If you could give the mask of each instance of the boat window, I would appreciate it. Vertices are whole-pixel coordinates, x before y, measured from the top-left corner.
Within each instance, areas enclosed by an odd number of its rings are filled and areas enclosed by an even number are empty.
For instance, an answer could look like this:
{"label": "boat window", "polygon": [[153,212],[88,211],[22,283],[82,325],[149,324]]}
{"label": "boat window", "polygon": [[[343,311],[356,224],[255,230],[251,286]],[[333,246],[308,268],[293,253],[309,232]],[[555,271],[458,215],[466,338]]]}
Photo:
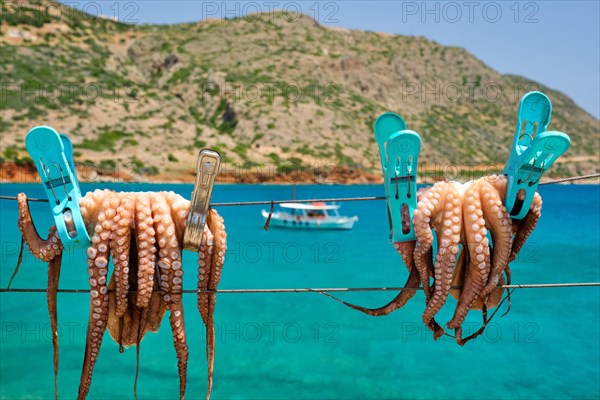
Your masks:
{"label": "boat window", "polygon": [[307,211],[307,215],[308,217],[317,218],[325,218],[327,215],[325,211],[326,210],[309,210]]}

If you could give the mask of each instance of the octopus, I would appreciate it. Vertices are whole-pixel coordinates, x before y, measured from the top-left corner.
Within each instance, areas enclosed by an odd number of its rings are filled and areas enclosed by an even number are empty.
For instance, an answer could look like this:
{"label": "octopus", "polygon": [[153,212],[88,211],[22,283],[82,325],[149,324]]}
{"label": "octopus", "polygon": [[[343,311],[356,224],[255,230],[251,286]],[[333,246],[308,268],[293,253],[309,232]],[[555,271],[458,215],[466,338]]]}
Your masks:
{"label": "octopus", "polygon": [[[492,175],[464,183],[442,181],[418,191],[417,206],[412,216],[416,240],[394,243],[394,247],[400,255],[409,272],[407,282],[399,294],[387,304],[378,308],[367,308],[352,304],[328,295],[347,306],[372,316],[387,315],[405,305],[422,286],[425,296],[425,309],[422,315],[423,323],[432,331],[435,340],[446,334],[445,329],[434,320],[438,312],[445,304],[450,295],[456,299],[457,303],[452,319],[446,323],[447,329],[453,329],[456,341],[460,346],[481,334],[489,321],[487,311],[499,305],[504,293],[503,284],[510,284],[511,273],[509,263],[513,261],[536,226],[541,215],[542,198],[536,191],[530,209],[523,220],[512,220],[504,205],[507,183],[506,176]],[[467,338],[462,338],[462,324],[471,309],[482,310],[484,324],[482,328]],[[403,230],[407,232],[411,218],[407,210],[403,208]],[[437,251],[434,259],[433,254],[434,235],[437,240]],[[521,208],[524,199],[521,193],[516,207]]]}
{"label": "octopus", "polygon": [[[182,258],[183,236],[191,202],[172,192],[139,192],[133,193],[96,190],[85,195],[80,201],[80,210],[92,243],[86,250],[90,292],[90,310],[84,360],[77,399],[85,399],[90,389],[94,367],[96,363],[105,331],[119,344],[119,352],[125,347],[136,345],[137,363],[139,368],[139,352],[141,341],[147,332],[156,332],[159,328],[164,314],[168,311],[176,355],[180,382],[179,397],[184,398],[187,380],[188,349],[182,300],[183,271]],[[221,275],[226,248],[226,234],[223,220],[215,210],[209,210],[198,257],[197,306],[205,325],[208,379],[206,399],[211,397],[215,352],[214,314],[217,288]],[[55,227],[51,227],[46,240],[40,237],[32,220],[26,196],[22,193],[17,196],[19,211],[19,228],[30,251],[35,257],[49,264],[47,300],[53,334],[55,394],[58,399],[57,380],[58,366],[57,293],[63,247]],[[109,261],[111,257],[114,268],[109,280]]]}

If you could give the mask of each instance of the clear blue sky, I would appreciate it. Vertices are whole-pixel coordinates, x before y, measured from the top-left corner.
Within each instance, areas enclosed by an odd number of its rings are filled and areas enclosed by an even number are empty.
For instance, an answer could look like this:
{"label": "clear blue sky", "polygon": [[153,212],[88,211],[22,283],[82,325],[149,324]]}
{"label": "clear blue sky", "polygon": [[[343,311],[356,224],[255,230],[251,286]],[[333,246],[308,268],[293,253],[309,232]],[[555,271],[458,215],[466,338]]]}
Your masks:
{"label": "clear blue sky", "polygon": [[330,1],[325,0],[293,1],[264,0],[235,2],[231,1],[170,1],[166,0],[120,1],[113,0],[93,1],[74,0],[62,2],[85,10],[92,14],[117,15],[124,22],[166,24],[235,16],[260,11],[266,15],[273,9],[301,11],[314,17],[324,25],[401,34],[425,36],[442,44],[463,47],[500,73],[511,73],[521,75],[566,93],[596,118],[600,118],[600,0],[576,1],[553,0],[535,1],[424,1],[403,1],[399,0],[377,1],[360,0]]}

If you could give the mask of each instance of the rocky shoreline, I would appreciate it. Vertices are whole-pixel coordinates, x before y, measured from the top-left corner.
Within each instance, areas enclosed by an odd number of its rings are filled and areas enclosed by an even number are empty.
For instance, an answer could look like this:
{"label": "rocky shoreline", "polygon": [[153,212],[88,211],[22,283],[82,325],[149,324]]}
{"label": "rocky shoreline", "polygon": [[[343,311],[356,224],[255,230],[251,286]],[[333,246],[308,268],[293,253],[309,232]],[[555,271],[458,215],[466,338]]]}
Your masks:
{"label": "rocky shoreline", "polygon": [[[283,172],[270,168],[263,169],[259,168],[245,169],[237,167],[229,168],[223,164],[216,183],[282,184],[360,184],[379,183],[383,182],[381,175],[376,173],[368,172],[358,169],[346,167],[335,167],[325,170],[291,169]],[[130,168],[125,167],[107,170],[93,166],[77,165],[77,172],[80,182],[89,183],[98,182],[183,183],[193,183],[195,174],[193,170],[181,171],[171,171],[155,174],[141,174]],[[34,165],[27,163],[2,162],[0,166],[0,183],[15,182],[39,182],[39,177]]]}
{"label": "rocky shoreline", "polygon": [[[230,168],[222,165],[221,171],[217,178],[217,183],[224,184],[365,184],[379,184],[384,183],[381,174],[343,166],[336,166],[327,170],[302,170],[294,169],[284,172],[278,172],[273,169],[252,169]],[[194,171],[173,171],[151,175],[144,175],[127,168],[118,168],[111,170],[103,170],[97,167],[87,166],[77,166],[77,171],[80,182],[85,183],[103,182],[108,183],[194,183]],[[420,176],[417,183],[430,183],[445,180],[455,180],[463,182],[486,175],[500,172],[501,166],[496,165],[480,166],[456,166],[444,168],[429,166],[420,170]],[[35,167],[29,163],[0,162],[0,183],[31,183],[40,181]],[[582,184],[600,184],[599,178],[570,182]],[[549,181],[563,177],[548,175],[544,177],[542,181]]]}

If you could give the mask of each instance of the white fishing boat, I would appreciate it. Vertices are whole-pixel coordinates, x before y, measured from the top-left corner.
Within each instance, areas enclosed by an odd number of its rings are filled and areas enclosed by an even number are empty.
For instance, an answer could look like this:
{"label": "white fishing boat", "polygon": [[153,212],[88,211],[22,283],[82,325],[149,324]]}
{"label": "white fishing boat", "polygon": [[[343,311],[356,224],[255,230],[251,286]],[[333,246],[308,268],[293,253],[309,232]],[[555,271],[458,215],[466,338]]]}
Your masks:
{"label": "white fishing boat", "polygon": [[[308,204],[300,203],[283,203],[279,205],[281,209],[272,213],[270,222],[270,226],[301,229],[352,229],[354,224],[358,220],[357,216],[347,217],[349,216],[340,216],[339,211],[340,205],[322,203],[322,202]],[[263,209],[262,214],[266,221],[269,216],[269,212]]]}

